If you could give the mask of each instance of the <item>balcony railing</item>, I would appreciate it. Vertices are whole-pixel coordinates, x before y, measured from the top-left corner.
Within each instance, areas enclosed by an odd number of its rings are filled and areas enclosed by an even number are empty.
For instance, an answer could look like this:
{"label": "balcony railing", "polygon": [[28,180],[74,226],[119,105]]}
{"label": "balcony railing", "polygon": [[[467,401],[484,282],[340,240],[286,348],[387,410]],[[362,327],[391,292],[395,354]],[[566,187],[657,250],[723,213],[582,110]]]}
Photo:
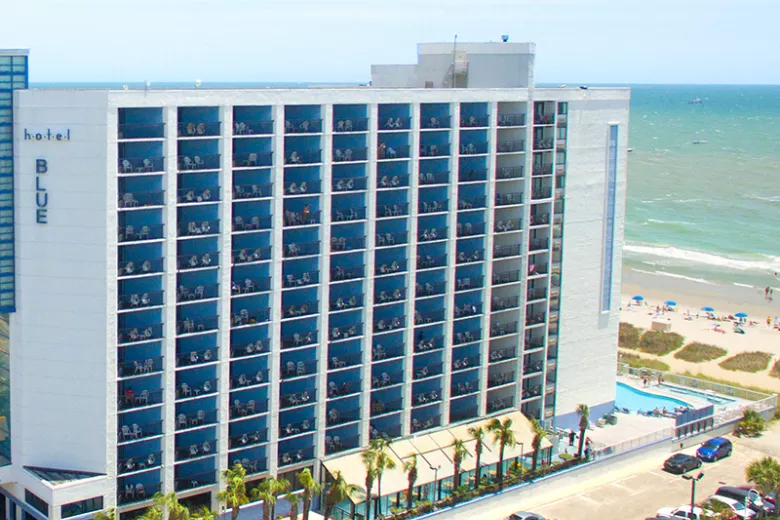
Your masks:
{"label": "balcony railing", "polygon": [[419,172],[419,185],[428,185],[449,184],[449,172]]}
{"label": "balcony railing", "polygon": [[231,377],[231,384],[230,382],[231,389],[251,387],[267,383],[269,382],[269,370],[259,370],[253,373],[242,373],[235,376]]}
{"label": "balcony railing", "polygon": [[179,122],[177,126],[178,134],[179,137],[197,137],[218,136],[220,135],[221,123],[217,121],[215,122],[200,122],[197,121],[193,122]]}
{"label": "balcony railing", "polygon": [[449,128],[451,125],[451,117],[448,115],[443,115],[441,116],[421,116],[421,128],[426,129],[432,129]]}
{"label": "balcony railing", "polygon": [[124,209],[145,208],[165,205],[165,193],[164,189],[159,191],[129,192],[120,192],[118,200],[118,209]]}
{"label": "balcony railing", "polygon": [[443,373],[443,363],[435,363],[429,365],[414,369],[413,374],[414,380],[426,379],[426,378],[438,376]]}
{"label": "balcony railing", "polygon": [[418,205],[418,212],[425,214],[443,212],[448,211],[448,202],[447,198],[442,200],[420,201]]}
{"label": "balcony railing", "polygon": [[547,295],[546,289],[542,288],[529,288],[527,291],[527,301],[540,300],[545,299]]}
{"label": "balcony railing", "polygon": [[367,177],[354,177],[350,178],[332,179],[332,188],[334,192],[339,192],[362,191],[366,189],[367,183]]}
{"label": "balcony railing", "polygon": [[486,197],[482,196],[483,197],[474,197],[468,198],[458,199],[458,210],[467,210],[481,208],[486,208]]}
{"label": "balcony railing", "polygon": [[517,358],[516,350],[513,346],[513,348],[508,348],[493,350],[490,351],[489,356],[489,363],[495,363]]}
{"label": "balcony railing", "polygon": [[163,338],[163,328],[162,324],[153,324],[151,325],[131,328],[121,329],[118,330],[118,344],[122,345],[145,341],[158,340]]}
{"label": "balcony railing", "polygon": [[163,357],[160,356],[132,361],[120,362],[118,364],[118,377],[125,377],[140,376],[162,372],[163,368]]}
{"label": "balcony railing", "polygon": [[217,330],[219,326],[219,316],[209,316],[211,317],[189,318],[177,321],[176,325],[177,335],[192,334],[201,332],[205,332]]}
{"label": "balcony railing", "polygon": [[455,333],[455,337],[453,339],[453,344],[457,345],[475,342],[480,341],[481,337],[481,329],[475,329],[467,331]]}
{"label": "balcony railing", "polygon": [[342,369],[360,365],[362,362],[362,353],[353,353],[351,354],[343,354],[338,356],[334,356],[330,358],[328,365],[329,369],[332,370]]}
{"label": "balcony railing", "polygon": [[338,341],[347,339],[353,337],[363,335],[363,322],[359,323],[344,325],[337,327],[332,327],[330,331],[329,337],[331,341]]}
{"label": "balcony railing", "polygon": [[500,167],[496,169],[496,178],[499,180],[504,180],[519,179],[523,178],[524,174],[523,167],[519,166],[515,167]]}
{"label": "balcony railing", "polygon": [[345,381],[338,385],[335,381],[328,381],[327,398],[330,399],[344,397],[362,392],[362,384],[360,379],[357,379],[349,381]]}
{"label": "balcony railing", "polygon": [[[532,213],[530,216],[530,226],[546,225],[550,223],[549,213],[545,213],[540,211],[536,214]],[[537,209],[539,208],[537,205]]]}
{"label": "balcony railing", "polygon": [[269,340],[259,340],[242,345],[235,344],[231,344],[231,358],[238,358],[268,353],[270,349]]}
{"label": "balcony railing", "polygon": [[415,325],[421,325],[434,323],[441,322],[445,320],[445,313],[444,309],[434,310],[436,311],[424,312],[426,313],[415,311],[414,315]]}
{"label": "balcony railing", "polygon": [[337,436],[332,437],[327,436],[325,440],[325,444],[326,454],[329,455],[337,453],[358,447],[359,443],[359,436],[352,436],[344,438]]}
{"label": "balcony railing", "polygon": [[376,210],[376,218],[405,216],[409,214],[409,203],[394,203],[396,204],[377,205]]}
{"label": "balcony railing", "polygon": [[479,315],[482,314],[482,303],[473,304],[465,303],[461,306],[454,306],[454,314],[456,319]]}
{"label": "balcony railing", "polygon": [[203,364],[212,363],[218,361],[218,348],[216,347],[210,349],[206,349],[181,353],[177,354],[177,367],[202,365]]}
{"label": "balcony railing", "polygon": [[443,337],[437,336],[428,339],[421,337],[414,346],[414,353],[422,353],[440,349],[443,345]]}
{"label": "balcony railing", "polygon": [[384,143],[379,143],[377,150],[377,156],[378,160],[385,160],[406,158],[410,158],[410,147],[406,145],[401,145],[391,146]]}
{"label": "balcony railing", "polygon": [[411,125],[411,117],[383,117],[380,115],[378,122],[378,131],[393,130],[406,130],[410,129]]}
{"label": "balcony railing", "polygon": [[144,407],[162,404],[163,390],[161,389],[145,390],[135,393],[129,385],[126,390],[118,396],[118,410],[123,411]]}
{"label": "balcony railing", "polygon": [[177,265],[179,270],[190,270],[219,267],[219,252],[217,251],[207,253],[186,255],[179,255],[177,258]]}
{"label": "balcony railing", "polygon": [[321,181],[317,180],[308,180],[310,181],[294,182],[286,182],[283,184],[284,188],[284,195],[303,195],[318,194],[322,192]]}
{"label": "balcony railing", "polygon": [[195,489],[200,487],[209,486],[217,483],[217,479],[216,470],[211,471],[184,477],[179,477],[174,479],[175,491],[183,491],[191,489]]}
{"label": "balcony railing", "polygon": [[366,249],[366,242],[365,237],[345,237],[331,236],[331,252],[348,252]]}
{"label": "balcony railing", "polygon": [[231,327],[234,328],[249,325],[253,325],[268,322],[270,319],[270,309],[266,308],[262,308],[260,309],[242,309],[238,312],[233,312],[231,318]]}
{"label": "balcony railing", "polygon": [[180,222],[178,232],[179,237],[188,236],[198,236],[219,234],[220,230],[220,220],[206,220],[198,222],[192,221],[185,224]]}
{"label": "balcony railing", "polygon": [[432,255],[427,255],[423,256],[417,256],[417,270],[436,268],[443,267],[447,265],[447,259],[446,255],[430,256]]}
{"label": "balcony railing", "polygon": [[539,373],[543,371],[544,367],[544,361],[535,361],[537,362],[524,363],[523,368],[523,375],[529,375]]}
{"label": "balcony railing", "polygon": [[435,157],[450,156],[450,144],[448,143],[446,144],[432,144],[428,145],[422,144],[420,146],[420,157]]}
{"label": "balcony railing", "polygon": [[430,282],[422,284],[420,283],[416,284],[415,293],[417,297],[426,297],[440,295],[445,293],[447,285],[446,282]]}
{"label": "balcony railing", "polygon": [[209,440],[191,444],[188,446],[176,446],[175,453],[175,460],[178,461],[191,459],[215,454],[217,451],[217,444],[216,440]]}
{"label": "balcony railing", "polygon": [[368,118],[349,118],[347,119],[335,119],[333,123],[333,131],[337,133],[344,132],[365,132],[368,128]]}
{"label": "balcony railing", "polygon": [[318,133],[322,132],[322,119],[313,119],[293,119],[285,120],[285,134],[295,134]]}
{"label": "balcony railing", "polygon": [[403,407],[403,399],[396,399],[388,401],[373,398],[371,402],[371,417],[373,417],[386,414],[400,411]]}
{"label": "balcony railing", "polygon": [[496,312],[519,307],[519,297],[515,296],[516,297],[493,297],[491,305],[491,311]]}
{"label": "balcony railing", "polygon": [[319,311],[319,301],[313,301],[305,302],[295,305],[295,304],[286,306],[282,310],[283,312],[282,319],[289,318],[294,318],[317,314]]}
{"label": "balcony railing", "polygon": [[264,246],[256,249],[235,249],[231,251],[232,259],[234,264],[240,264],[257,262],[261,261],[270,260],[271,256],[271,246]]}
{"label": "balcony railing", "polygon": [[118,296],[118,306],[119,310],[139,309],[163,305],[163,299],[164,295],[163,291],[150,291],[150,292],[126,294]]}
{"label": "balcony railing", "polygon": [[320,252],[320,241],[313,241],[311,242],[307,242],[291,243],[284,245],[284,251],[283,256],[286,258],[291,258],[305,256],[318,255]]}
{"label": "balcony railing", "polygon": [[391,176],[385,175],[377,179],[377,189],[383,189],[405,187],[409,187],[409,175],[404,174],[402,175],[395,175]]}
{"label": "balcony railing", "polygon": [[532,175],[534,176],[547,175],[551,175],[553,172],[553,164],[534,164],[532,171]]}
{"label": "balcony railing", "polygon": [[452,361],[451,367],[453,372],[455,372],[479,367],[480,358],[477,354],[476,356],[471,356],[455,357]]}
{"label": "balcony railing", "polygon": [[288,408],[308,404],[312,404],[316,402],[316,390],[312,388],[312,389],[285,395],[280,397],[280,408]]}
{"label": "balcony railing", "polygon": [[267,442],[267,429],[263,428],[264,429],[257,430],[236,435],[228,437],[228,448],[233,449],[247,447]]}
{"label": "balcony railing", "polygon": [[118,443],[129,443],[142,440],[148,438],[162,435],[163,431],[163,425],[162,421],[148,422],[150,423],[140,424],[134,423],[131,425],[123,425],[119,427],[117,439]]}
{"label": "balcony railing", "polygon": [[403,328],[405,325],[406,316],[394,316],[396,317],[375,320],[373,325],[374,333],[381,332],[386,332]]}
{"label": "balcony railing", "polygon": [[[406,271],[407,269],[407,264],[406,260],[399,261],[395,260],[388,263],[383,263],[376,266],[375,273],[377,276],[384,275],[393,274]],[[361,267],[361,273],[362,271],[362,265]]]}
{"label": "balcony railing", "polygon": [[259,167],[270,166],[274,163],[272,159],[273,155],[272,152],[250,152],[248,153],[243,153],[233,154],[232,158],[234,167]]}
{"label": "balcony railing", "polygon": [[456,264],[461,264],[477,262],[484,260],[484,250],[476,249],[476,250],[465,252],[467,251],[462,251],[458,252],[456,260]]}
{"label": "balcony railing", "polygon": [[525,126],[526,122],[526,114],[499,114],[498,116],[497,123],[499,127]]}
{"label": "balcony railing", "polygon": [[211,186],[213,187],[192,189],[189,188],[179,189],[177,193],[177,204],[183,204],[211,203],[220,201],[221,199],[219,186]]}
{"label": "balcony railing", "polygon": [[522,399],[527,400],[525,399],[530,399],[538,397],[542,395],[542,385],[538,385],[522,389]]}
{"label": "balcony railing", "polygon": [[510,140],[497,143],[496,150],[497,153],[510,153],[523,152],[525,149],[525,141],[521,140]]}
{"label": "balcony railing", "polygon": [[540,114],[536,113],[534,119],[534,125],[550,125],[554,123],[555,118],[554,114]]}
{"label": "balcony railing", "polygon": [[445,226],[444,228],[432,228],[430,229],[426,228],[419,232],[418,237],[418,241],[423,242],[430,242],[440,240],[447,240],[448,230]]}
{"label": "balcony railing", "polygon": [[492,283],[493,287],[494,286],[512,283],[518,282],[520,278],[520,272],[516,270],[512,271],[500,272],[493,272]]}
{"label": "balcony railing", "polygon": [[375,246],[380,247],[400,245],[406,244],[408,241],[408,234],[405,232],[398,232],[396,233],[385,233],[376,235],[376,242]]}
{"label": "balcony railing", "polygon": [[121,505],[126,505],[151,499],[152,497],[162,489],[162,483],[148,484],[143,484],[139,483],[135,484],[125,482],[123,488],[121,483],[117,485],[117,503]]}
{"label": "balcony railing", "polygon": [[338,209],[333,207],[332,216],[332,220],[336,222],[345,222],[357,220],[361,220],[366,218],[366,209],[363,205],[359,207],[345,208]]}
{"label": "balcony railing", "polygon": [[274,186],[270,183],[264,184],[233,185],[233,199],[247,199],[268,198],[273,196],[272,190]]}
{"label": "balcony railing", "polygon": [[533,146],[534,150],[552,150],[554,147],[554,143],[555,143],[554,139],[535,139]]}
{"label": "balcony railing", "polygon": [[118,159],[118,170],[120,174],[145,173],[164,172],[164,157],[130,158],[126,157]]}
{"label": "balcony railing", "polygon": [[243,120],[243,121],[234,121],[234,135],[246,136],[249,135],[268,135],[273,134],[274,120],[255,120],[251,121]]}
{"label": "balcony railing", "polygon": [[158,240],[164,238],[164,227],[161,223],[156,225],[143,225],[138,227],[133,225],[119,226],[118,231],[118,243],[147,241],[152,240]]}
{"label": "balcony railing", "polygon": [[279,437],[284,438],[305,433],[311,433],[315,428],[315,418],[311,416],[311,418],[285,424],[279,426]]}
{"label": "balcony railing", "polygon": [[305,462],[314,459],[314,448],[310,446],[296,451],[281,453],[279,459],[279,466],[286,466]]}
{"label": "balcony railing", "polygon": [[510,408],[514,405],[514,397],[500,397],[498,398],[489,399],[487,403],[487,407],[489,412],[494,412]]}
{"label": "balcony railing", "polygon": [[487,181],[487,176],[488,170],[484,168],[474,169],[465,170],[460,170],[458,179],[460,183],[476,182]]}
{"label": "balcony railing", "polygon": [[377,346],[372,348],[372,362],[382,361],[386,361],[398,358],[404,356],[404,345],[402,344],[394,345],[386,348],[379,344]]}
{"label": "balcony railing", "polygon": [[291,227],[312,225],[316,225],[320,223],[320,211],[318,210],[313,211],[304,209],[306,210],[300,212],[290,211],[285,211],[285,227]]}
{"label": "balcony railing", "polygon": [[263,278],[246,278],[242,280],[236,280],[231,283],[231,293],[233,296],[240,295],[254,294],[262,292],[267,292],[271,290],[271,277],[265,277]]}
{"label": "balcony railing", "polygon": [[218,382],[216,379],[213,379],[191,384],[184,382],[179,385],[176,390],[176,400],[215,394],[217,392],[218,386]]}
{"label": "balcony railing", "polygon": [[259,401],[252,399],[243,402],[238,399],[234,399],[230,408],[230,419],[248,417],[263,414],[268,412],[268,400],[266,399]]}
{"label": "balcony railing", "polygon": [[293,151],[285,155],[285,164],[289,165],[314,164],[322,162],[322,149],[314,149],[312,150]]}
{"label": "balcony railing", "polygon": [[442,399],[440,392],[436,390],[431,391],[423,392],[413,395],[413,407],[435,403],[441,401]]}
{"label": "balcony railing", "polygon": [[339,297],[335,298],[331,294],[330,311],[341,311],[359,308],[363,306],[364,295],[362,293],[357,295],[354,294],[348,297]]}
{"label": "balcony railing", "polygon": [[330,273],[331,281],[345,281],[363,278],[365,276],[364,271],[365,265],[359,265],[347,268],[339,266],[330,269]]}
{"label": "balcony railing", "polygon": [[458,278],[456,281],[456,292],[482,288],[484,283],[484,277],[480,276],[470,277]]}
{"label": "balcony railing", "polygon": [[327,414],[327,424],[328,428],[351,422],[355,422],[360,420],[360,409],[356,408],[349,410],[339,410],[335,408],[331,408]]}
{"label": "balcony railing", "polygon": [[515,371],[511,371],[491,375],[488,380],[488,388],[491,388],[504,385],[515,382]]}
{"label": "balcony railing", "polygon": [[381,290],[375,294],[374,302],[378,305],[395,302],[402,301],[406,299],[406,287],[400,287],[402,288],[397,288],[392,291]]}
{"label": "balcony railing", "polygon": [[412,419],[412,432],[418,432],[426,430],[440,425],[441,419],[439,415],[438,415],[422,420]]}
{"label": "balcony railing", "polygon": [[487,154],[488,144],[485,140],[482,142],[461,143],[460,147],[460,151],[461,155]]}
{"label": "balcony railing", "polygon": [[346,162],[363,161],[367,159],[367,148],[363,147],[364,148],[335,148],[333,151],[333,162]]}
{"label": "balcony railing", "polygon": [[517,333],[518,329],[517,323],[511,323],[505,324],[497,323],[493,323],[491,326],[490,338],[499,337],[512,334]]}
{"label": "balcony railing", "polygon": [[511,244],[509,245],[494,245],[493,252],[494,258],[503,258],[515,256],[520,256],[520,245],[516,244]]}
{"label": "balcony railing", "polygon": [[489,115],[471,115],[469,116],[461,116],[460,124],[461,128],[485,127],[489,126]]}
{"label": "balcony railing", "polygon": [[549,248],[549,239],[531,239],[529,242],[529,250],[534,251],[545,250]]}
{"label": "balcony railing", "polygon": [[179,156],[178,159],[178,170],[183,171],[212,170],[216,170],[221,167],[220,154],[211,154],[209,155]]}
{"label": "balcony railing", "polygon": [[485,234],[485,227],[484,223],[470,223],[457,223],[457,233],[458,237],[463,237],[483,235]]}
{"label": "balcony railing", "polygon": [[510,192],[508,193],[496,193],[495,198],[495,202],[496,206],[517,205],[522,204],[523,194],[522,192]]}
{"label": "balcony railing", "polygon": [[164,123],[148,123],[144,124],[118,124],[118,139],[123,140],[148,139],[159,139],[164,138]]}

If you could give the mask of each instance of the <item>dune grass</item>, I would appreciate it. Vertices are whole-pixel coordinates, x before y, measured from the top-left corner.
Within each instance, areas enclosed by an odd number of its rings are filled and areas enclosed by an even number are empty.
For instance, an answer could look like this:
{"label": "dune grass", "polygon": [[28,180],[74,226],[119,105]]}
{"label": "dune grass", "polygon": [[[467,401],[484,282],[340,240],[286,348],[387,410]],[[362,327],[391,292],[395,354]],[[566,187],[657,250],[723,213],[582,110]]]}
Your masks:
{"label": "dune grass", "polygon": [[629,353],[619,352],[619,361],[628,365],[633,368],[644,368],[661,371],[670,371],[670,366],[662,361],[654,359],[643,358],[633,353]]}
{"label": "dune grass", "polygon": [[679,334],[672,332],[647,331],[641,336],[638,349],[642,352],[659,356],[665,355],[681,347],[684,341],[684,337]]}
{"label": "dune grass", "polygon": [[639,347],[639,343],[642,331],[643,330],[629,323],[621,322],[619,325],[619,341],[618,343],[620,348],[636,349]]}
{"label": "dune grass", "polygon": [[776,361],[778,362],[775,362],[769,374],[771,377],[780,378],[780,361]]}
{"label": "dune grass", "polygon": [[724,356],[729,352],[725,349],[712,345],[697,342],[693,342],[688,344],[682,349],[674,354],[674,357],[681,360],[698,363],[711,361],[720,357]]}
{"label": "dune grass", "polygon": [[743,352],[735,355],[719,363],[719,367],[732,371],[738,371],[755,373],[767,369],[772,358],[772,355],[768,353],[755,351],[756,352]]}

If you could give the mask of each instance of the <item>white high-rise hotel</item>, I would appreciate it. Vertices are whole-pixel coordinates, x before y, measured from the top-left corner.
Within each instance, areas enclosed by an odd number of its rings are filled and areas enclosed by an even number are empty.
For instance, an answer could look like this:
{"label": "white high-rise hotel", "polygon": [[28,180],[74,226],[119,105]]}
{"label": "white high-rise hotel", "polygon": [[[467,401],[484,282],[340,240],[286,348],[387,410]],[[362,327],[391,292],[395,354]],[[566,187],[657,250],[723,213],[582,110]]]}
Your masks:
{"label": "white high-rise hotel", "polygon": [[373,435],[404,437],[515,410],[566,428],[576,423],[575,405],[587,402],[597,417],[613,407],[630,92],[626,89],[534,88],[534,46],[521,43],[420,44],[418,65],[374,66],[371,87],[267,89],[106,90],[28,89],[26,51],[0,52],[0,189],[6,209],[0,228],[4,258],[15,260],[0,273],[0,300],[11,313],[10,402],[1,405],[0,434],[6,466],[0,468],[1,516],[60,519],[115,505],[125,519],[146,506],[155,491],[176,491],[205,503],[215,503],[220,471],[241,460],[255,478],[312,468],[318,477],[324,461],[365,446]]}

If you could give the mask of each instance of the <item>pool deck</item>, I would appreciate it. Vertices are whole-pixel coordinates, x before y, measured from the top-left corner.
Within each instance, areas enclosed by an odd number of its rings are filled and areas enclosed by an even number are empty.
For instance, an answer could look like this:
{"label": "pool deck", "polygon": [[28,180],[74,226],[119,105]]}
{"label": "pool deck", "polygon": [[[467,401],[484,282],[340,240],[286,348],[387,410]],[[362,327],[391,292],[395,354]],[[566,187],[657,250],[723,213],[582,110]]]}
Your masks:
{"label": "pool deck", "polygon": [[646,386],[639,384],[637,379],[624,376],[618,376],[617,381],[649,394],[681,400],[688,403],[696,409],[713,404],[717,412],[718,411],[738,406],[749,403],[747,401],[725,396],[714,394],[717,398],[728,399],[732,402],[721,404],[712,403],[703,396],[692,395],[690,392],[695,391],[680,386],[681,392],[676,392],[671,390],[677,386],[666,383],[660,385],[654,381]]}

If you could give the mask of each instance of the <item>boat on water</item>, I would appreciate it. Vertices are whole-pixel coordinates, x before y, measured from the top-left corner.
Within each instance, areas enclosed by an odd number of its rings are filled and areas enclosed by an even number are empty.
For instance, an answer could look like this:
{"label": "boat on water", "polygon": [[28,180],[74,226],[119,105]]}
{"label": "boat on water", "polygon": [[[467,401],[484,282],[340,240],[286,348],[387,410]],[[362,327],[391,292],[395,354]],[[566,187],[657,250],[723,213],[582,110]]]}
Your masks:
{"label": "boat on water", "polygon": [[695,145],[703,144],[707,144],[708,141],[706,140],[695,140],[691,142]]}
{"label": "boat on water", "polygon": [[702,104],[702,100],[698,97],[695,97],[695,98],[689,101],[688,104]]}

